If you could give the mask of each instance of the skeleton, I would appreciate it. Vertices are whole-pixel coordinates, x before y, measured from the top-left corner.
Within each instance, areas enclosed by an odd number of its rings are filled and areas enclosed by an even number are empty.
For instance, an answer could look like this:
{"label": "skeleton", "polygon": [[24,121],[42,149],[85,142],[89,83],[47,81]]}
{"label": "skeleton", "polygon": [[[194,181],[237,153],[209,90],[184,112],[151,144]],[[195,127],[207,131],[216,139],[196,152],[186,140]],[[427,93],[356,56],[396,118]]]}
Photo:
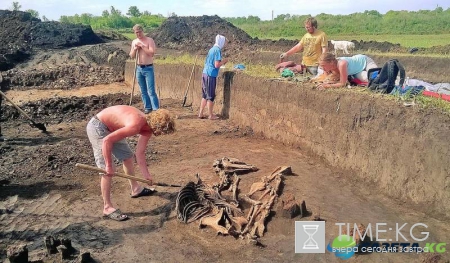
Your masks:
{"label": "skeleton", "polygon": [[[231,235],[249,239],[253,244],[258,236],[263,237],[266,227],[266,221],[277,198],[279,189],[283,179],[283,175],[291,173],[291,168],[287,166],[279,167],[273,171],[270,175],[262,177],[260,182],[253,183],[249,191],[246,195],[242,195],[238,199],[238,188],[240,179],[238,173],[253,171],[259,169],[254,166],[246,164],[236,159],[225,157],[214,162],[213,166],[215,171],[219,177],[219,182],[212,185],[205,184],[197,173],[197,183],[191,182],[181,189],[177,197],[176,204],[176,208],[178,219],[185,223],[189,223],[194,221],[199,220],[199,227],[203,227],[208,226],[214,229],[218,234],[225,235]],[[240,201],[251,205],[248,213],[245,217],[240,207]],[[232,194],[231,200],[228,200],[222,196],[221,191],[228,189]]]}

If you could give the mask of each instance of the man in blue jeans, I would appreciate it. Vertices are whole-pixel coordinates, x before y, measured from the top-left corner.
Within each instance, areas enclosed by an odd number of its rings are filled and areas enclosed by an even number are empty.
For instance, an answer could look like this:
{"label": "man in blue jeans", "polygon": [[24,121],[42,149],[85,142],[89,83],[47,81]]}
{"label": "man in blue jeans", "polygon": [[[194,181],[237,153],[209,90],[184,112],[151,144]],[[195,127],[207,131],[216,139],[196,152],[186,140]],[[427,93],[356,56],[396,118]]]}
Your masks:
{"label": "man in blue jeans", "polygon": [[155,85],[153,63],[153,58],[156,51],[156,46],[153,39],[148,37],[144,35],[143,28],[141,25],[137,24],[132,28],[137,38],[133,40],[131,46],[131,50],[129,54],[131,58],[137,58],[136,78],[137,78],[141,91],[141,95],[144,106],[144,112],[147,114],[158,109],[159,109],[159,101],[155,89]]}

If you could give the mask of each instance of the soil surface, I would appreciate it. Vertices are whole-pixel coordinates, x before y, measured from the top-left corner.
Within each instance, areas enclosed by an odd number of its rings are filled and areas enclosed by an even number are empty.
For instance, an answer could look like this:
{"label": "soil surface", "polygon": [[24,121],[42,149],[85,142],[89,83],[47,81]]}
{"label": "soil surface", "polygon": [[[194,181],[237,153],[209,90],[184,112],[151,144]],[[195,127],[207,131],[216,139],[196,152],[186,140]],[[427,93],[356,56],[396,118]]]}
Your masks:
{"label": "soil surface", "polygon": [[[123,83],[123,70],[130,42],[121,40],[104,43],[101,38],[81,37],[93,31],[77,29],[79,41],[71,42],[73,35],[67,36],[65,42],[52,37],[38,45],[20,44],[10,53],[4,53],[8,66],[1,70],[1,88],[13,102],[17,104],[37,122],[47,124],[48,135],[28,125],[28,121],[7,102],[1,104],[2,133],[8,139],[0,144],[0,260],[6,260],[6,247],[27,243],[31,261],[59,262],[59,255],[47,255],[44,244],[44,238],[51,235],[70,239],[77,251],[90,251],[96,262],[224,262],[341,262],[332,254],[294,254],[294,220],[311,220],[318,215],[327,221],[327,241],[338,235],[334,223],[341,222],[357,223],[382,222],[395,226],[395,222],[426,223],[433,243],[450,240],[449,222],[417,212],[411,204],[399,204],[333,167],[299,149],[291,148],[253,133],[249,127],[238,127],[229,120],[210,121],[196,118],[196,109],[181,106],[181,100],[163,99],[160,104],[176,116],[177,130],[174,134],[152,138],[146,153],[150,171],[157,182],[184,185],[194,180],[197,173],[208,183],[214,183],[219,179],[212,169],[214,161],[223,157],[232,157],[260,168],[257,172],[241,175],[240,194],[247,193],[251,185],[281,165],[292,166],[293,176],[286,176],[280,198],[290,193],[299,201],[304,200],[310,213],[304,218],[286,219],[275,211],[281,205],[277,202],[267,222],[267,231],[256,246],[242,239],[219,235],[211,228],[198,228],[198,222],[184,224],[177,219],[174,209],[178,188],[158,187],[154,196],[131,199],[129,186],[125,179],[113,178],[113,203],[132,219],[122,222],[102,219],[102,205],[98,173],[77,169],[75,163],[94,165],[92,150],[84,130],[90,118],[105,107],[127,103],[130,97],[130,88]],[[243,57],[252,57],[254,61],[269,61],[250,50],[258,44],[274,54],[294,44],[288,41],[275,42],[252,39],[243,32],[217,17],[204,16],[196,18],[171,18],[153,35],[161,47],[194,52],[207,48],[204,39],[206,33],[212,41],[218,30],[229,36],[234,35],[227,52],[231,54],[238,50]],[[43,39],[47,31],[59,36],[69,30],[56,23],[41,22],[18,12],[3,12],[0,16],[4,21],[0,39],[6,43],[15,43],[10,36],[18,37],[5,29],[22,20],[23,40],[33,32],[33,39]],[[393,254],[373,253],[354,257],[351,262],[445,262],[448,258],[448,252],[439,258],[411,253],[397,253]],[[134,96],[133,106],[142,109],[141,98]],[[128,140],[133,149],[136,145],[137,136]],[[392,232],[387,238],[396,238]],[[434,77],[441,73],[437,68]],[[250,209],[244,207],[245,214]]]}

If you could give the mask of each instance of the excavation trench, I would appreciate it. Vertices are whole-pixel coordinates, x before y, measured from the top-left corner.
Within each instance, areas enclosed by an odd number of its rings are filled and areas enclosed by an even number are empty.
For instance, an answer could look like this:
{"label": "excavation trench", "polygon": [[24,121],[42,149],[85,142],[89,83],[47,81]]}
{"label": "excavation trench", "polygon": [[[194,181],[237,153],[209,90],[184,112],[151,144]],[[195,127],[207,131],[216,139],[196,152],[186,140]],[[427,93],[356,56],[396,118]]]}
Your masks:
{"label": "excavation trench", "polygon": [[[288,145],[300,148],[322,158],[330,165],[347,171],[349,176],[361,179],[361,188],[375,188],[382,193],[401,202],[408,202],[427,214],[437,216],[450,216],[450,179],[448,175],[450,170],[450,150],[447,136],[450,123],[450,117],[438,110],[415,107],[407,107],[397,101],[368,93],[345,90],[331,91],[317,91],[309,84],[282,82],[253,77],[238,72],[224,71],[219,78],[215,111],[223,117],[242,127],[250,126],[254,132]],[[191,70],[190,66],[165,64],[156,66],[157,89],[162,98],[183,99]],[[201,97],[201,68],[197,67],[194,72],[195,81],[188,95],[187,103],[197,110]],[[132,76],[132,62],[127,62],[125,73],[125,82],[130,84]]]}
{"label": "excavation trench", "polygon": [[[247,114],[252,107],[257,107],[261,94],[255,92],[254,102],[233,96],[237,89],[242,93],[250,83],[242,83],[244,75],[234,75],[230,87],[224,89],[221,83],[217,111],[226,119],[214,122],[195,118],[198,84],[188,99],[187,105],[194,103],[192,107],[182,107],[182,99],[191,68],[187,66],[167,68],[160,64],[157,75],[163,107],[172,111],[177,118],[177,133],[151,139],[146,155],[150,170],[159,181],[174,184],[185,184],[194,179],[198,172],[206,182],[215,182],[219,178],[212,169],[214,160],[226,156],[238,158],[259,168],[257,172],[241,175],[239,199],[264,176],[270,175],[277,166],[290,165],[294,175],[286,176],[281,198],[290,193],[299,201],[305,200],[311,217],[289,219],[281,216],[278,212],[280,200],[275,202],[264,236],[259,240],[265,249],[253,246],[228,236],[219,237],[213,228],[198,229],[198,222],[188,224],[180,223],[174,211],[177,189],[168,188],[160,189],[156,195],[146,199],[130,200],[127,181],[116,177],[113,186],[113,202],[133,219],[121,224],[106,220],[99,220],[102,205],[96,173],[81,171],[75,168],[75,163],[94,165],[90,146],[85,134],[85,125],[92,115],[105,107],[128,102],[129,94],[122,83],[58,92],[58,97],[41,90],[30,90],[33,100],[25,100],[27,93],[9,91],[15,101],[23,100],[21,106],[36,119],[48,124],[49,136],[29,127],[24,117],[16,116],[12,107],[4,105],[6,120],[1,127],[10,140],[2,145],[0,172],[2,176],[0,196],[2,212],[0,244],[9,245],[27,243],[32,259],[51,259],[41,254],[44,236],[55,235],[71,239],[75,248],[91,250],[94,258],[107,263],[113,258],[123,262],[131,261],[126,251],[136,251],[144,261],[177,262],[188,256],[192,261],[214,260],[249,261],[293,262],[297,260],[331,262],[337,260],[333,254],[294,254],[294,220],[311,220],[315,214],[326,220],[326,240],[332,240],[338,233],[335,224],[340,222],[357,223],[384,222],[393,227],[397,222],[412,224],[422,222],[429,227],[419,231],[430,231],[430,243],[449,239],[448,225],[415,209],[411,200],[401,205],[389,195],[374,187],[352,170],[324,164],[323,159],[314,158],[320,153],[297,142],[290,142],[285,123],[292,109],[273,106],[273,110],[269,110],[272,100],[266,100],[265,110],[256,108]],[[379,262],[388,256],[380,253],[361,256],[364,262]],[[176,70],[186,77],[173,78],[169,83],[160,73],[168,70]],[[396,262],[412,262],[416,255],[404,253],[391,258]],[[264,125],[263,119],[283,111],[282,118],[274,119],[272,125]],[[136,95],[134,106],[142,109],[140,98]],[[137,138],[133,137],[129,141],[134,148]],[[407,230],[402,232],[406,238],[412,239]],[[266,87],[271,82],[262,82],[259,88]],[[286,84],[275,83],[278,90]],[[294,91],[300,88],[293,85],[288,87]],[[393,231],[386,238],[396,238]],[[250,208],[243,206],[246,214]],[[258,79],[249,79],[255,84]],[[243,248],[249,253],[241,253]],[[226,94],[223,90],[232,91]],[[325,121],[322,126],[327,128]]]}

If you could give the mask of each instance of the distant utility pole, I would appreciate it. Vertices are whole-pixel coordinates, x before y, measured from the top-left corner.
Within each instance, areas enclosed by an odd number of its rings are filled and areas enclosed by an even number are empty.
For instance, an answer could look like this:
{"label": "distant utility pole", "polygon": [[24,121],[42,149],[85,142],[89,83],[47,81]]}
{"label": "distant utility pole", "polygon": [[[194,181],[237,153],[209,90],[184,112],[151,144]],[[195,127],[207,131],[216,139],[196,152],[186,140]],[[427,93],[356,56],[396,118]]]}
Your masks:
{"label": "distant utility pole", "polygon": [[274,19],[274,10],[272,10],[272,22]]}

